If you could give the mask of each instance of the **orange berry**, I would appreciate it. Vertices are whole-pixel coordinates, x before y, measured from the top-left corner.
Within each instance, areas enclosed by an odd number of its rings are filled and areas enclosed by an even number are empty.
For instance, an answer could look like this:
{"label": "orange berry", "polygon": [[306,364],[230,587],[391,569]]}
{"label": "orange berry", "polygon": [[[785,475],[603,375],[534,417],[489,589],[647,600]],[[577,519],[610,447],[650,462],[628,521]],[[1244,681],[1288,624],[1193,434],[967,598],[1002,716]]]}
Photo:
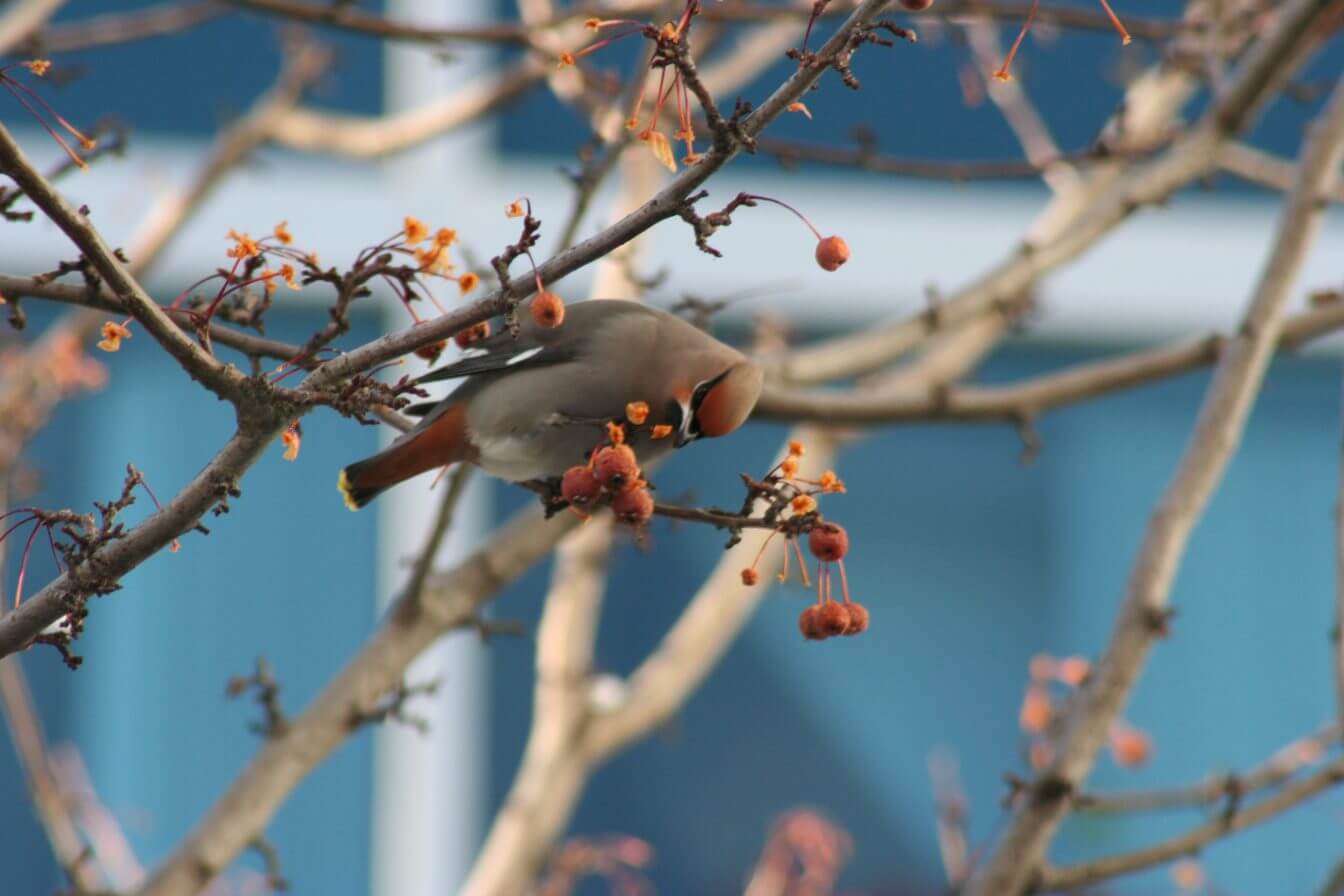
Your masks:
{"label": "orange berry", "polygon": [[1046,682],[1056,676],[1058,665],[1054,657],[1048,654],[1038,654],[1031,659],[1029,665],[1029,675],[1032,680],[1038,682]]}
{"label": "orange berry", "polygon": [[850,626],[850,614],[845,605],[834,601],[828,601],[820,606],[818,612],[818,626],[825,636],[829,637],[844,634]]}
{"label": "orange berry", "polygon": [[565,306],[563,300],[553,292],[543,291],[532,301],[530,310],[533,321],[539,326],[546,328],[554,328],[560,326],[564,319],[565,313]]}
{"label": "orange berry", "polygon": [[601,490],[601,486],[592,470],[585,466],[575,466],[566,471],[562,479],[561,490],[563,498],[571,504],[577,506],[584,506],[597,499]]}
{"label": "orange berry", "polygon": [[627,444],[600,447],[594,457],[592,467],[595,476],[600,485],[614,492],[621,492],[635,485],[639,480],[640,471],[633,451]]}
{"label": "orange berry", "polygon": [[851,601],[846,604],[849,616],[849,625],[843,634],[849,636],[855,635],[867,630],[869,626],[870,616],[869,611],[860,603]]}
{"label": "orange berry", "polygon": [[434,363],[446,347],[448,341],[444,340],[440,340],[415,350],[414,354],[424,360],[430,363]]}
{"label": "orange berry", "polygon": [[1049,693],[1043,686],[1032,685],[1027,688],[1019,714],[1019,723],[1023,730],[1032,733],[1042,733],[1049,724],[1052,713],[1052,706]]}
{"label": "orange berry", "polygon": [[809,606],[801,613],[798,621],[800,631],[806,640],[823,640],[828,636],[821,631],[819,623],[820,606],[814,604]]}
{"label": "orange berry", "polygon": [[489,321],[482,321],[455,334],[453,339],[460,349],[466,349],[475,343],[488,337],[491,333],[491,326]]}
{"label": "orange berry", "polygon": [[619,520],[631,525],[643,525],[652,517],[654,509],[654,500],[646,488],[634,487],[625,490],[616,495],[612,502],[612,509]]}
{"label": "orange berry", "polygon": [[1135,767],[1145,764],[1152,756],[1152,740],[1146,733],[1127,726],[1120,725],[1113,728],[1110,734],[1109,744],[1113,757],[1118,764],[1125,767]]}
{"label": "orange berry", "polygon": [[818,241],[815,254],[816,260],[820,267],[827,271],[833,272],[847,262],[850,256],[850,251],[844,240],[838,236],[831,236]]}
{"label": "orange berry", "polygon": [[1072,656],[1059,661],[1055,672],[1060,681],[1074,687],[1080,686],[1090,672],[1090,662],[1085,658],[1078,656]]}
{"label": "orange berry", "polygon": [[743,584],[748,587],[756,585],[759,580],[759,573],[753,568],[744,568],[741,572],[741,579]]}
{"label": "orange berry", "polygon": [[849,545],[846,530],[840,525],[829,522],[823,522],[817,526],[809,533],[808,544],[810,550],[814,556],[823,561],[837,561],[841,559],[847,554]]}

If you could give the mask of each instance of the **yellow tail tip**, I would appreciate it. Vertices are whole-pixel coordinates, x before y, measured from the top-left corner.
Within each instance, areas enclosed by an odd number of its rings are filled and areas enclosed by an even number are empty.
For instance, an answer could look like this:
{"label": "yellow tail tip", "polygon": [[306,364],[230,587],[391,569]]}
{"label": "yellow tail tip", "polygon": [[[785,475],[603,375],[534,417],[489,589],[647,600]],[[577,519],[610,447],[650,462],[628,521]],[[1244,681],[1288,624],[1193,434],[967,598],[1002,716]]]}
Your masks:
{"label": "yellow tail tip", "polygon": [[338,477],[337,487],[342,496],[345,506],[352,511],[358,511],[361,507],[354,499],[351,492],[351,487],[348,479],[346,470],[342,469]]}

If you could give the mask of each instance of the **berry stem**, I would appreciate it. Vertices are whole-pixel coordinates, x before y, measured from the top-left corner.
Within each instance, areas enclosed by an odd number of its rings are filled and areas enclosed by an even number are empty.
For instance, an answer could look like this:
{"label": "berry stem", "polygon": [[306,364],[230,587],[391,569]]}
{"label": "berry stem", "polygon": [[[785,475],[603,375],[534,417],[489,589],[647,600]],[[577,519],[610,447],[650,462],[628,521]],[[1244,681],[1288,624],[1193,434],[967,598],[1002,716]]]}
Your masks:
{"label": "berry stem", "polygon": [[798,217],[811,231],[817,239],[819,241],[823,239],[822,235],[807,217],[794,207],[780,200],[767,196],[751,194],[743,194],[743,198],[755,201],[766,201],[780,206],[790,211]]}

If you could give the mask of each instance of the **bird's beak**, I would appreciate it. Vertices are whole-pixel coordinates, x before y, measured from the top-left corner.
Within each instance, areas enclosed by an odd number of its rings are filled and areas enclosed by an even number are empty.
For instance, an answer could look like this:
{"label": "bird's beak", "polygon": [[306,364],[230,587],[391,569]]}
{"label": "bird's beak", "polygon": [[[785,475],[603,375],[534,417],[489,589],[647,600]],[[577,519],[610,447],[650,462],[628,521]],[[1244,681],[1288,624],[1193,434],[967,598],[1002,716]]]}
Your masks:
{"label": "bird's beak", "polygon": [[674,438],[674,445],[678,450],[693,441],[695,441],[695,437],[683,430],[678,430]]}

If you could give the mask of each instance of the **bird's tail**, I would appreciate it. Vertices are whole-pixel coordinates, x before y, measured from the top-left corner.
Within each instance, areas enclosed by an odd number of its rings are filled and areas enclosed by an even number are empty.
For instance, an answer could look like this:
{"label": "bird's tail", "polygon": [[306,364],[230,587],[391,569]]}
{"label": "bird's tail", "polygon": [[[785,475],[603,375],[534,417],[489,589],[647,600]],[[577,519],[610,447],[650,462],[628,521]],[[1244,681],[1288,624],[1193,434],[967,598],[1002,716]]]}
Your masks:
{"label": "bird's tail", "polygon": [[447,405],[442,412],[430,415],[417,427],[381,452],[347,466],[340,472],[337,485],[347,507],[353,511],[361,508],[386,489],[424,472],[460,461],[473,459],[474,452],[466,436],[465,419],[465,404]]}

